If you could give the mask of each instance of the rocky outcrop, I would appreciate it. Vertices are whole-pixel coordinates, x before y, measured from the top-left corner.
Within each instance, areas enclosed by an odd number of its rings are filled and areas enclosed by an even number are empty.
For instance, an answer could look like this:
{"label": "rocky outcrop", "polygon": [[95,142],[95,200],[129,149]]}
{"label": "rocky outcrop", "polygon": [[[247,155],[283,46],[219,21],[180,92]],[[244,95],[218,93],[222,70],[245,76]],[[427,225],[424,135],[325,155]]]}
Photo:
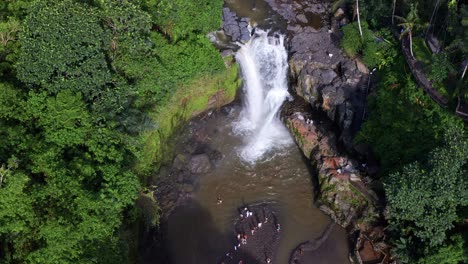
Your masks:
{"label": "rocky outcrop", "polygon": [[382,226],[374,226],[363,224],[358,225],[360,232],[356,243],[354,255],[357,262],[366,264],[377,263],[391,263],[390,258],[391,258],[390,249],[388,245],[385,241],[385,235],[384,230]]}
{"label": "rocky outcrop", "polygon": [[305,251],[314,251],[318,249],[328,238],[334,229],[335,223],[330,223],[319,237],[302,243],[297,246],[290,256],[289,263],[291,264],[310,263],[306,261],[308,260],[304,260],[303,257]]}
{"label": "rocky outcrop", "polygon": [[[385,234],[382,226],[374,223],[379,219],[378,205],[379,200],[377,195],[368,184],[370,180],[367,176],[369,169],[366,164],[360,164],[355,160],[339,151],[336,138],[331,130],[330,125],[325,122],[309,119],[309,113],[303,112],[294,112],[285,114],[284,120],[294,137],[298,145],[306,157],[310,159],[315,168],[320,192],[318,203],[319,208],[328,215],[337,223],[347,229],[352,239],[353,250],[350,259],[351,263],[367,264],[372,263],[392,263],[389,245],[385,241]],[[305,250],[304,248],[297,248],[293,259],[300,261],[301,252]]]}
{"label": "rocky outcrop", "polygon": [[181,147],[176,148],[178,153],[174,158],[171,163],[161,168],[156,176],[150,180],[150,186],[155,188],[153,191],[155,198],[159,203],[163,221],[178,207],[184,205],[191,200],[194,192],[198,188],[200,175],[208,173],[214,169],[224,157],[218,150],[211,148],[207,142],[209,139],[209,134],[207,130],[206,123],[208,119],[218,114],[224,114],[224,111],[228,111],[229,107],[224,107],[222,110],[206,112],[206,114],[192,119],[186,130],[172,140],[179,143]]}
{"label": "rocky outcrop", "polygon": [[323,125],[317,125],[317,121],[309,120],[304,113],[297,112],[286,117],[286,125],[292,132],[299,146],[306,157],[310,159],[317,169],[317,174],[320,191],[320,209],[332,217],[333,220],[345,228],[349,227],[359,219],[375,215],[375,205],[378,200],[377,195],[366,186],[365,180],[361,175],[362,165],[337,150],[337,140],[332,132]]}
{"label": "rocky outcrop", "polygon": [[222,29],[225,35],[231,38],[231,42],[242,42],[240,41],[247,42],[250,38],[250,32],[248,28],[249,22],[248,18],[240,17],[234,12],[227,7],[223,7],[223,20]]}
{"label": "rocky outcrop", "polygon": [[[345,57],[339,46],[339,40],[340,34],[337,30],[330,27],[329,17],[334,17],[329,14],[329,4],[321,1],[267,0],[275,11],[281,14],[288,22],[287,31],[289,36],[290,68],[290,78],[294,91],[308,102],[315,109],[325,113],[339,128],[338,140],[344,143],[348,150],[352,149],[351,139],[359,128],[362,120],[367,89],[367,78],[368,70],[361,62]],[[320,23],[310,19],[305,23],[303,17],[312,17],[321,19]],[[337,14],[336,19],[340,19],[343,14]],[[322,26],[317,29],[317,25]]]}

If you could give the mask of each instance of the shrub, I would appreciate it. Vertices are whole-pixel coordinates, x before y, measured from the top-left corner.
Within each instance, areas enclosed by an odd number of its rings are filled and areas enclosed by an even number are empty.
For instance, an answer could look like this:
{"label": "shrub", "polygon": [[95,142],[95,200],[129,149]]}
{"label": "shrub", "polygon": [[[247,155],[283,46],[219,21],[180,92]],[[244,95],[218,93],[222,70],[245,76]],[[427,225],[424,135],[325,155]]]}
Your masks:
{"label": "shrub", "polygon": [[432,64],[430,70],[428,74],[429,79],[435,82],[444,82],[448,76],[453,70],[454,72],[454,68],[449,60],[447,55],[444,53],[437,53],[439,54],[434,54],[432,57]]}

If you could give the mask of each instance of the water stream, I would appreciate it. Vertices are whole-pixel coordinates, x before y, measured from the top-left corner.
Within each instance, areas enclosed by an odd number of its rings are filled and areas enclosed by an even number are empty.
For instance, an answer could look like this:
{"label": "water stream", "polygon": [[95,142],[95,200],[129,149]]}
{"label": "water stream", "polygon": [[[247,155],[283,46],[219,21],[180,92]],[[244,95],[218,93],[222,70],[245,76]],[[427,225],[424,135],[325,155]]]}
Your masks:
{"label": "water stream", "polygon": [[[276,263],[287,264],[292,251],[299,243],[319,237],[331,221],[314,205],[313,188],[310,171],[300,151],[294,143],[291,136],[278,117],[278,111],[284,101],[288,98],[287,83],[287,56],[284,46],[284,38],[280,35],[257,29],[252,39],[241,47],[235,56],[241,66],[244,83],[243,106],[231,106],[227,114],[214,114],[202,122],[206,140],[205,144],[221,153],[223,157],[216,165],[213,170],[199,177],[191,203],[176,210],[170,217],[168,223],[168,235],[173,261],[178,264],[199,263],[220,263],[220,258],[232,249],[236,240],[233,226],[238,213],[236,209],[244,204],[267,203],[277,210],[282,227],[279,249],[272,257]],[[304,263],[325,264],[323,263],[338,264],[347,263],[348,245],[345,231],[337,227],[317,250],[305,253]],[[265,259],[261,258],[251,263],[263,263]],[[217,204],[218,196],[223,200],[222,204]]]}

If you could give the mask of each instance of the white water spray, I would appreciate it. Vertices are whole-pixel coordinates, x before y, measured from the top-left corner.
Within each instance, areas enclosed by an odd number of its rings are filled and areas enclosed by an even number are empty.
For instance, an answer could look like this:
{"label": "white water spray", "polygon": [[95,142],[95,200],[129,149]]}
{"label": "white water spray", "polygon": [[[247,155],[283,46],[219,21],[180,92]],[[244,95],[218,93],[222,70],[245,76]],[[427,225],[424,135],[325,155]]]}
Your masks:
{"label": "white water spray", "polygon": [[284,36],[277,34],[269,37],[267,31],[256,29],[255,33],[248,43],[242,45],[240,49],[236,54],[236,58],[241,67],[244,81],[245,102],[240,117],[239,121],[234,124],[234,131],[245,136],[246,144],[240,151],[240,155],[243,160],[252,163],[264,158],[271,151],[277,152],[286,146],[292,144],[293,141],[288,131],[279,119],[278,112],[285,99],[289,97],[287,82],[287,72],[288,68],[287,59],[287,54],[284,44]]}

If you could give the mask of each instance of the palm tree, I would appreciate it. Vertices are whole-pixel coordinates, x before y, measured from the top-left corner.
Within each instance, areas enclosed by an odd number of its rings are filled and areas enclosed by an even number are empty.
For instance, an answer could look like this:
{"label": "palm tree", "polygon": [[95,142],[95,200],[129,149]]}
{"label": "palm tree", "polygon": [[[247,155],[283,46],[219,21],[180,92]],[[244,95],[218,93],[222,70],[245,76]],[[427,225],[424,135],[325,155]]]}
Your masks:
{"label": "palm tree", "polygon": [[414,58],[414,56],[412,46],[412,40],[413,32],[419,29],[424,27],[421,23],[420,19],[417,13],[417,4],[415,5],[411,5],[411,9],[406,18],[397,16],[394,16],[399,20],[403,22],[397,25],[402,26],[404,29],[402,33],[400,35],[400,40],[403,36],[408,35],[410,43],[410,52],[412,57]]}

